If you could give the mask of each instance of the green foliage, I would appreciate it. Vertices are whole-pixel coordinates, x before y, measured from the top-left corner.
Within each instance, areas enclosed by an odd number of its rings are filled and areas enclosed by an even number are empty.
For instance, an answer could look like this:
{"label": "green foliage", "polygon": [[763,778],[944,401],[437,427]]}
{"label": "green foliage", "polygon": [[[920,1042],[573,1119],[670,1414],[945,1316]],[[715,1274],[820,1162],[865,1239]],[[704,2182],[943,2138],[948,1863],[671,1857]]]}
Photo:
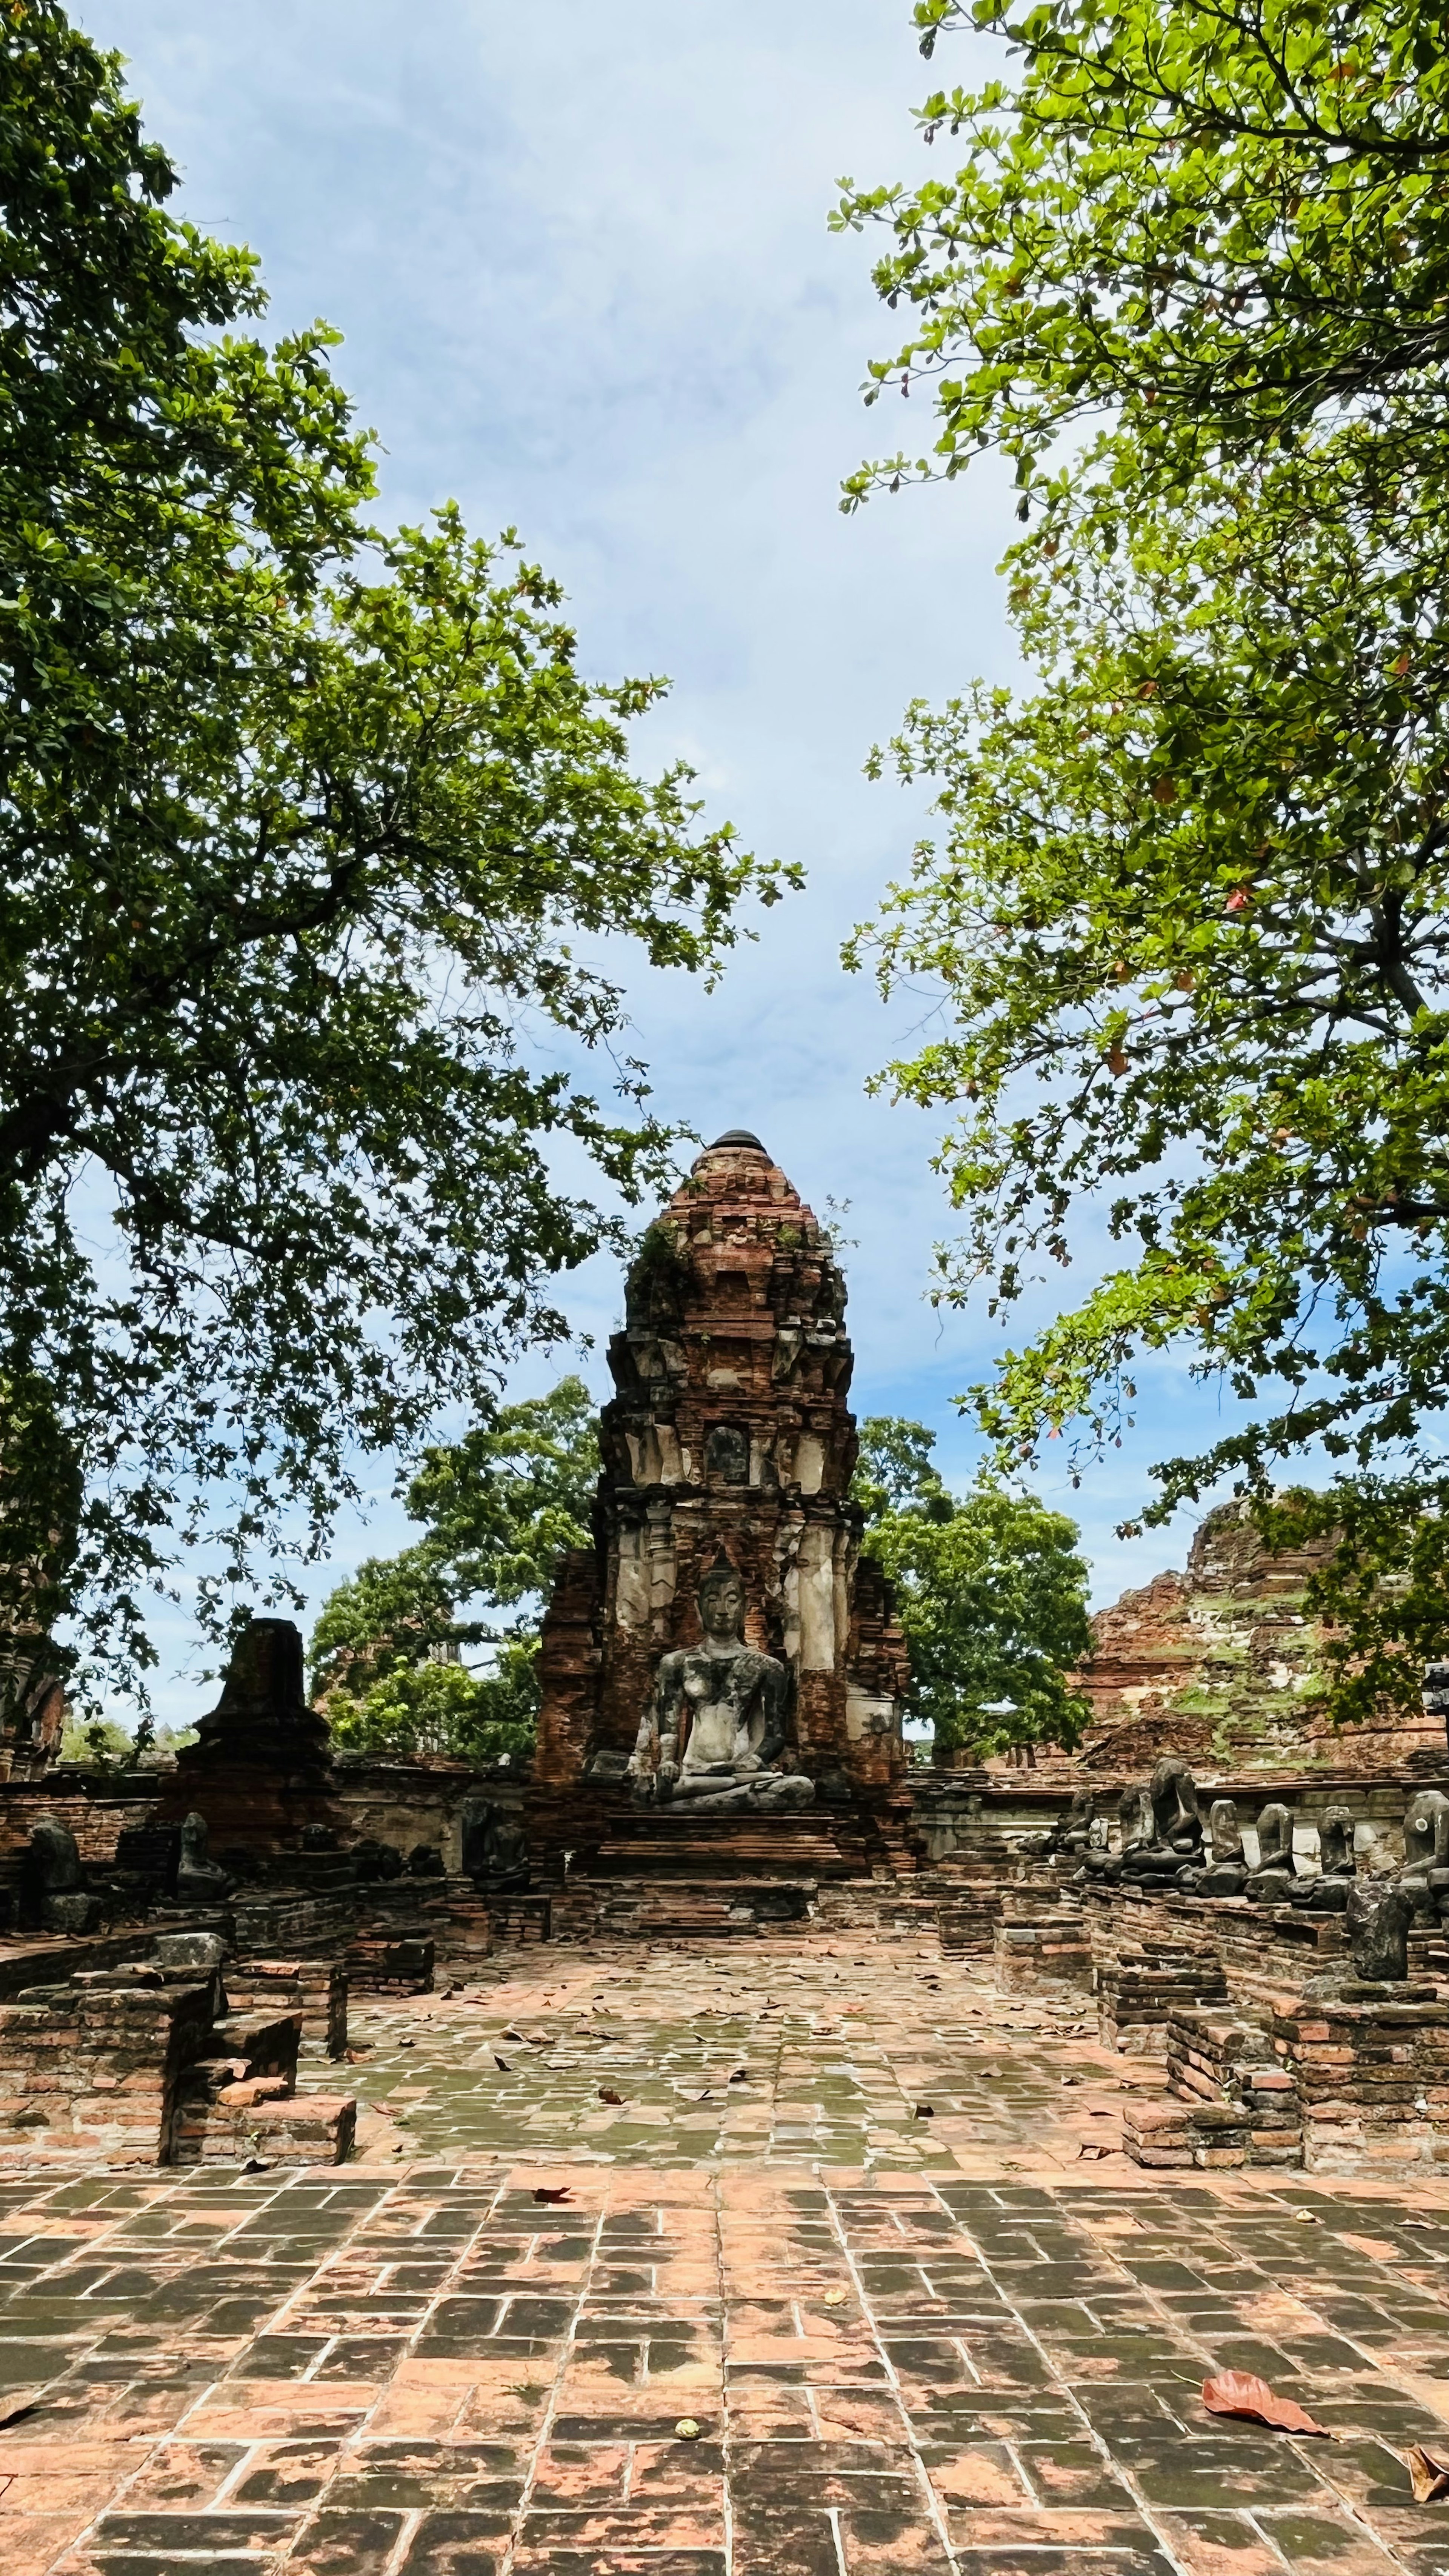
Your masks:
{"label": "green foliage", "polygon": [[[1066,1264],[1073,1215],[1096,1198],[1128,1257],[974,1395],[1004,1462],[1070,1429],[1080,1462],[1122,1436],[1137,1354],[1181,1346],[1250,1409],[1246,1429],[1159,1467],[1149,1522],[1229,1478],[1274,1541],[1343,1531],[1346,1553],[1310,1586],[1307,1607],[1343,1627],[1332,1661],[1336,1713],[1358,1716],[1383,1693],[1414,1703],[1421,1656],[1449,1627],[1448,1486],[1437,1421],[1449,1396],[1449,844],[1444,404],[1449,346],[1446,72],[1439,17],[1408,9],[1074,4],[1018,22],[987,6],[968,22],[1000,28],[1020,50],[1018,82],[928,100],[925,129],[968,136],[972,155],[952,181],[852,197],[840,219],[895,227],[877,284],[916,318],[899,365],[933,381],[941,444],[919,471],[954,473],[980,445],[1002,446],[1039,526],[1008,555],[1009,598],[1031,680],[1022,698],[978,685],[939,712],[913,707],[893,752],[902,776],[931,782],[944,828],[848,955],[873,958],[884,989],[934,980],[947,1003],[945,1035],[889,1072],[898,1094],[950,1116],[939,1160],[968,1235],[940,1256],[939,1295],[957,1301],[984,1276],[996,1312],[1050,1259]],[[1274,1495],[1280,1475],[1315,1443],[1335,1462],[1327,1496]],[[951,0],[921,0],[924,43],[969,19]],[[898,459],[855,480],[852,497],[914,468]]]}
{"label": "green foliage", "polygon": [[440,1404],[470,1400],[522,1343],[559,1333],[546,1284],[618,1230],[552,1177],[553,1139],[566,1135],[627,1199],[662,1178],[667,1134],[640,1110],[640,1069],[624,1067],[622,1108],[605,1108],[514,1044],[517,1024],[606,1048],[624,1021],[621,991],[579,956],[580,937],[628,933],[653,963],[712,974],[747,893],[773,902],[784,879],[702,825],[685,767],[649,781],[630,768],[628,729],[661,695],[655,679],[600,685],[580,675],[559,591],[516,547],[472,542],[451,505],[428,527],[378,537],[365,522],[373,469],[319,328],[268,346],[245,327],[265,306],[252,254],[211,241],[165,211],[175,174],[123,96],[118,58],[97,51],[48,0],[0,16],[0,1372],[43,1388],[55,1414],[57,1475],[78,1462],[86,1493],[67,1597],[124,1668],[150,1661],[138,1597],[186,1541],[207,1536],[223,1563],[203,1610],[258,1557],[281,1557],[280,1514],[298,1507],[315,1551],[364,1451],[418,1449]]}
{"label": "green foliage", "polygon": [[116,1721],[97,1718],[86,1720],[76,1715],[67,1717],[61,1740],[60,1759],[70,1764],[81,1764],[95,1770],[112,1770],[128,1766],[132,1755],[132,1739]]}
{"label": "green foliage", "polygon": [[196,1741],[196,1729],[158,1726],[147,1716],[130,1733],[116,1720],[73,1711],[67,1715],[62,1734],[60,1760],[98,1770],[130,1770],[142,1765],[146,1757],[156,1753],[171,1754]]}
{"label": "green foliage", "polygon": [[658,1288],[667,1300],[678,1295],[690,1277],[691,1261],[687,1241],[680,1228],[662,1219],[656,1219],[642,1232],[629,1269],[628,1285],[631,1294]]}
{"label": "green foliage", "polygon": [[[538,1708],[536,1614],[500,1626],[484,1616],[458,1617],[459,1604],[496,1612],[546,1595],[561,1551],[586,1544],[599,1461],[592,1400],[581,1379],[570,1375],[543,1397],[496,1409],[454,1444],[429,1449],[408,1492],[408,1512],[426,1526],[423,1540],[393,1558],[370,1560],[322,1606],[310,1641],[312,1678],[341,1748],[403,1757],[432,1752],[480,1762],[531,1752]],[[487,1648],[486,1668],[433,1660],[433,1650],[450,1645]]]}
{"label": "green foliage", "polygon": [[582,1379],[570,1374],[545,1396],[504,1407],[475,1426],[457,1444],[428,1450],[408,1493],[408,1512],[428,1525],[429,1539],[454,1571],[459,1594],[474,1592],[503,1607],[547,1590],[560,1552],[589,1544],[593,1498],[599,1470],[595,1404]]}
{"label": "green foliage", "polygon": [[853,1496],[866,1513],[865,1549],[883,1568],[894,1587],[912,1664],[906,1714],[930,1722],[938,1748],[968,1747],[980,1756],[1014,1744],[1056,1742],[1070,1748],[1079,1738],[1087,1704],[1070,1688],[1066,1674],[1090,1651],[1091,1635],[1085,1607],[1087,1568],[1075,1551],[1079,1535],[1074,1522],[983,1477],[961,1503],[952,1498],[929,1458],[935,1437],[922,1424],[880,1416],[864,1422]]}
{"label": "green foliage", "polygon": [[427,1540],[390,1558],[365,1559],[355,1574],[329,1595],[315,1621],[309,1646],[313,1689],[329,1700],[336,1691],[350,1698],[362,1695],[396,1671],[424,1663],[430,1650],[454,1637],[454,1595],[445,1558]]}
{"label": "green foliage", "polygon": [[868,1527],[875,1527],[888,1516],[909,1513],[943,1524],[955,1515],[956,1503],[931,1460],[936,1435],[923,1425],[900,1417],[868,1417],[859,1428],[859,1454],[851,1488],[852,1499],[863,1509]]}
{"label": "green foliage", "polygon": [[0,1633],[10,1630],[48,1631],[63,1604],[65,1576],[75,1556],[81,1500],[81,1483],[74,1448],[65,1435],[48,1387],[32,1373],[0,1378]]}
{"label": "green foliage", "polygon": [[[917,114],[925,141],[965,139],[961,165],[916,189],[843,187],[836,228],[884,224],[894,241],[874,272],[879,294],[911,324],[894,358],[871,364],[869,401],[893,386],[929,393],[937,436],[931,457],[898,455],[852,478],[847,506],[882,482],[962,470],[980,448],[997,444],[1015,459],[1024,494],[1090,490],[1099,501],[1142,479],[1186,489],[1213,458],[1250,457],[1361,430],[1428,506],[1438,485],[1449,327],[1449,211],[1441,184],[1449,143],[1449,25],[1443,7],[1397,0],[1125,1],[1015,10],[1000,0],[918,0],[914,15],[927,58],[945,33],[989,29],[1011,46],[1018,77],[932,92]],[[1059,443],[1107,414],[1108,436],[1064,472]]]}
{"label": "green foliage", "polygon": [[476,1674],[455,1663],[429,1662],[395,1666],[357,1698],[339,1693],[327,1702],[337,1749],[396,1759],[433,1755],[486,1764],[505,1756],[520,1762],[532,1754],[538,1705],[536,1640],[522,1639],[503,1646],[492,1674]]}

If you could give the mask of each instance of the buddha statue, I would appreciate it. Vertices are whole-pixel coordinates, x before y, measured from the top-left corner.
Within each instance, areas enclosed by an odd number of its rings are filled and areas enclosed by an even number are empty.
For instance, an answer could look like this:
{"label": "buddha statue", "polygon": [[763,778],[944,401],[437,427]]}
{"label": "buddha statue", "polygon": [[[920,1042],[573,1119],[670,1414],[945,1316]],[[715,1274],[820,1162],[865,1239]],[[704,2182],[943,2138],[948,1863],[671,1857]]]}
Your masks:
{"label": "buddha statue", "polygon": [[1249,1871],[1246,1892],[1253,1903],[1264,1905],[1288,1903],[1296,1877],[1296,1865],[1294,1857],[1292,1812],[1284,1805],[1276,1801],[1265,1805],[1260,1812],[1257,1823],[1259,1860]]}
{"label": "buddha statue", "polygon": [[1181,1880],[1201,1857],[1203,1837],[1195,1781],[1184,1758],[1168,1754],[1158,1761],[1143,1797],[1139,1838],[1124,1844],[1123,1876],[1143,1882]]}
{"label": "buddha statue", "polygon": [[1227,1797],[1212,1801],[1208,1816],[1209,1860],[1199,1877],[1196,1892],[1201,1896],[1214,1898],[1237,1897],[1242,1893],[1248,1875],[1235,1802]]}
{"label": "buddha statue", "polygon": [[689,1813],[799,1808],[814,1801],[814,1784],[807,1776],[775,1767],[785,1742],[790,1679],[784,1664],[747,1646],[743,1633],[744,1593],[735,1567],[720,1561],[705,1574],[696,1595],[702,1632],[701,1643],[663,1656],[629,1767],[636,1799],[688,1806]]}
{"label": "buddha statue", "polygon": [[1355,1877],[1353,1812],[1344,1806],[1334,1805],[1326,1809],[1319,1827],[1319,1871],[1295,1882],[1291,1892],[1291,1902],[1297,1909],[1311,1913],[1344,1913],[1347,1909]]}

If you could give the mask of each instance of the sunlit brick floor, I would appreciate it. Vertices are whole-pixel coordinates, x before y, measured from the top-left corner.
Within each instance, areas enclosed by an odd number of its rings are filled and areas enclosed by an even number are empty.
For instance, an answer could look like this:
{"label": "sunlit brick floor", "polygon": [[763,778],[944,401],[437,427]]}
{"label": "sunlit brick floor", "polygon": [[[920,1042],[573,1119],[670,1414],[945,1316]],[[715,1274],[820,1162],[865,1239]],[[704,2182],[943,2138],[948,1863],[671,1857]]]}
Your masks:
{"label": "sunlit brick floor", "polygon": [[[1415,2439],[1449,2444],[1449,2183],[1405,2191],[1292,2177],[1142,2177],[1119,2154],[1120,2085],[1156,2079],[1098,2050],[1076,2005],[1002,2004],[972,1967],[888,1938],[742,1940],[713,1952],[531,1950],[493,1961],[467,1992],[354,2012],[364,2158],[336,2174],[32,2176],[0,2182],[0,2386],[37,2397],[0,2435],[1,2576],[153,2576],[189,2566],[321,2576],[527,2576],[963,2570],[978,2576],[1130,2576],[1149,2567],[1212,2576],[1398,2568],[1449,2576],[1449,2504],[1415,2507],[1400,2454]],[[1231,2365],[1296,2394],[1338,2439],[1293,2439],[1204,2413],[1202,2377]]]}

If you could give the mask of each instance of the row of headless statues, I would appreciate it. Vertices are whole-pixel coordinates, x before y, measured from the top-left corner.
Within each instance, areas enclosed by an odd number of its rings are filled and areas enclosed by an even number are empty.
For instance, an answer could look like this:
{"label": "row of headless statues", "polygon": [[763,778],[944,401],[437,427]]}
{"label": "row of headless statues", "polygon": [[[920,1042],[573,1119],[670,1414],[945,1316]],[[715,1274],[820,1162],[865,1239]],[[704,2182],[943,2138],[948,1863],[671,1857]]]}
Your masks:
{"label": "row of headless statues", "polygon": [[[1037,1848],[1077,1858],[1079,1882],[1162,1884],[1206,1899],[1246,1897],[1259,1905],[1289,1904],[1313,1913],[1347,1912],[1358,1877],[1352,1809],[1330,1805],[1319,1824],[1319,1871],[1300,1875],[1294,1853],[1292,1812],[1279,1802],[1264,1805],[1257,1822],[1258,1857],[1248,1861],[1233,1799],[1213,1800],[1204,1829],[1193,1772],[1183,1758],[1167,1754],[1159,1761],[1147,1785],[1124,1792],[1119,1807],[1120,1847],[1113,1851],[1108,1820],[1095,1815],[1092,1791],[1078,1791],[1066,1816]],[[1436,1924],[1449,1906],[1449,1796],[1439,1789],[1416,1791],[1405,1813],[1405,1861],[1394,1882],[1403,1891],[1413,1920]]]}

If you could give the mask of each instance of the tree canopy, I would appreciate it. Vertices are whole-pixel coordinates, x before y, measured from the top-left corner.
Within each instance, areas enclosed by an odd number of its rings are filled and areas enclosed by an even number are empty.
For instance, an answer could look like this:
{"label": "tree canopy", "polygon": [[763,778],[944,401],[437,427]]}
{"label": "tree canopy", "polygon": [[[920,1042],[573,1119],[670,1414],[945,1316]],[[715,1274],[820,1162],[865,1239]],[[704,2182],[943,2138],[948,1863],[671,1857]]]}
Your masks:
{"label": "tree canopy", "polygon": [[[1187,486],[1204,464],[1343,437],[1431,494],[1444,430],[1444,372],[1449,363],[1449,66],[1444,8],[1387,0],[1115,0],[1013,8],[1008,0],[917,0],[914,15],[923,56],[952,34],[990,32],[1008,45],[1018,76],[932,91],[917,113],[926,142],[966,140],[964,160],[919,188],[843,186],[836,225],[885,224],[894,240],[874,272],[879,294],[911,323],[894,356],[871,363],[869,400],[891,387],[928,393],[937,436],[930,456],[895,455],[851,478],[848,505],[885,480],[961,471],[982,446],[999,445],[1015,458],[1022,486],[1079,498],[1154,481]],[[1092,428],[1110,424],[1085,473],[1079,445],[1063,461],[1062,433]]]}
{"label": "tree canopy", "polygon": [[[475,1760],[530,1751],[536,1722],[538,1619],[561,1551],[586,1544],[599,1463],[593,1400],[581,1379],[569,1375],[544,1397],[492,1409],[456,1443],[429,1448],[409,1489],[406,1506],[425,1531],[419,1542],[391,1559],[370,1559],[324,1603],[311,1638],[312,1683],[342,1747],[381,1753],[441,1752]],[[468,1647],[485,1650],[470,1666],[463,1654]],[[497,1614],[508,1608],[519,1614],[501,1625]]]}
{"label": "tree canopy", "polygon": [[[1231,1477],[1272,1538],[1345,1533],[1312,1604],[1340,1621],[1338,1709],[1354,1713],[1383,1690],[1415,1698],[1423,1648],[1443,1644],[1449,1490],[1440,1419],[1449,1389],[1449,1012],[1446,1008],[1446,552],[1437,484],[1446,413],[1446,73],[1439,18],[1402,7],[1074,5],[1023,15],[921,0],[922,44],[966,23],[999,30],[1017,51],[1018,78],[926,100],[925,131],[970,138],[964,167],[923,190],[852,192],[839,219],[893,227],[876,282],[913,329],[876,384],[923,372],[937,403],[934,453],[861,471],[846,498],[914,474],[952,476],[984,444],[1012,454],[1029,527],[1004,567],[1029,683],[1022,695],[976,686],[941,710],[913,707],[893,753],[901,775],[931,781],[944,828],[848,952],[892,986],[934,980],[947,1007],[941,1037],[889,1070],[898,1093],[949,1113],[941,1162],[968,1233],[940,1256],[939,1293],[957,1299],[986,1279],[995,1311],[1018,1296],[1043,1259],[1070,1260],[1084,1203],[1095,1202],[1129,1256],[976,1392],[1004,1461],[1066,1432],[1083,1460],[1122,1434],[1136,1355],[1182,1345],[1248,1407],[1244,1428],[1158,1468],[1151,1520]],[[1326,1490],[1276,1489],[1315,1447],[1335,1463]]]}
{"label": "tree canopy", "polygon": [[865,1512],[864,1549],[890,1576],[911,1659],[906,1715],[930,1723],[936,1747],[986,1754],[1017,1744],[1076,1743],[1087,1711],[1067,1677],[1091,1650],[1091,1633],[1085,1606],[1087,1567],[1076,1553],[1079,1531],[1070,1519],[985,1477],[960,1501],[952,1495],[931,1460],[935,1434],[916,1422],[875,1416],[864,1421],[853,1495]]}
{"label": "tree canopy", "polygon": [[471,540],[451,505],[425,529],[375,532],[371,451],[331,370],[324,326],[269,345],[248,328],[265,306],[252,254],[213,242],[166,210],[176,174],[126,98],[120,69],[47,0],[27,0],[0,21],[0,1380],[0,1458],[43,1415],[53,1420],[57,1480],[82,1482],[77,1547],[60,1599],[126,1670],[148,1661],[140,1598],[183,1541],[208,1538],[221,1572],[200,1591],[204,1610],[261,1555],[319,1546],[359,1452],[416,1451],[441,1405],[471,1398],[522,1343],[560,1334],[548,1284],[611,1232],[595,1204],[558,1180],[553,1140],[568,1139],[626,1199],[661,1180],[668,1134],[642,1110],[642,1070],[624,1060],[617,1103],[602,1105],[548,1061],[561,1041],[614,1054],[626,1007],[588,945],[623,932],[656,964],[713,973],[747,895],[774,901],[784,879],[703,822],[685,767],[642,778],[630,765],[629,730],[664,684],[584,678],[558,589],[515,543]]}

